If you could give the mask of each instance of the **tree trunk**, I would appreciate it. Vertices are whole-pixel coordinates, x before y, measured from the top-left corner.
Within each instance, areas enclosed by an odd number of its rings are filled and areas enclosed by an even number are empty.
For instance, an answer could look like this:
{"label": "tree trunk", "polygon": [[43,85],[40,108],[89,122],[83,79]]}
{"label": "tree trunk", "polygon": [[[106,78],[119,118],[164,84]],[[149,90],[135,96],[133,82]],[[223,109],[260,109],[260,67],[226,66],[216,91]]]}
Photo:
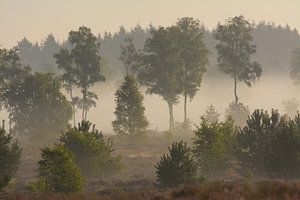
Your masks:
{"label": "tree trunk", "polygon": [[169,131],[172,131],[174,128],[174,124],[173,109],[173,103],[169,102],[168,101],[169,113]]}
{"label": "tree trunk", "polygon": [[86,94],[87,92],[85,88],[82,90],[83,95],[83,99],[82,112],[82,121],[86,121],[85,116],[86,118]]}
{"label": "tree trunk", "polygon": [[70,95],[72,103],[73,117],[73,126],[75,127],[76,120],[75,111],[75,105],[73,101],[73,93],[71,88],[70,90]]}
{"label": "tree trunk", "polygon": [[184,122],[186,122],[187,118],[187,94],[184,94]]}
{"label": "tree trunk", "polygon": [[234,73],[234,91],[235,101],[235,105],[238,105],[239,97],[238,99],[237,92],[237,82],[236,73]]}
{"label": "tree trunk", "polygon": [[10,108],[9,110],[9,134],[11,134],[12,128],[12,116]]}

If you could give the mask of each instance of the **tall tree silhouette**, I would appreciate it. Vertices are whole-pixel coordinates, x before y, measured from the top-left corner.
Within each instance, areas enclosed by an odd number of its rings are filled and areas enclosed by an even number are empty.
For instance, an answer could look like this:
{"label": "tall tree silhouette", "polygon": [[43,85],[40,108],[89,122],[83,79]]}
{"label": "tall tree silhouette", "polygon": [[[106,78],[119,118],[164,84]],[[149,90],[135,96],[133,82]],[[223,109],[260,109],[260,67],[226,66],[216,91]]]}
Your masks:
{"label": "tall tree silhouette", "polygon": [[250,57],[255,54],[256,50],[256,46],[251,43],[253,39],[252,34],[252,27],[250,23],[241,16],[236,17],[228,19],[225,25],[218,24],[215,35],[215,37],[219,42],[216,47],[218,52],[218,59],[220,70],[225,73],[230,75],[234,81],[234,90],[235,104],[238,105],[239,99],[237,93],[237,86],[238,82],[243,82],[249,87],[260,77],[262,73],[262,69],[259,63],[250,61]]}

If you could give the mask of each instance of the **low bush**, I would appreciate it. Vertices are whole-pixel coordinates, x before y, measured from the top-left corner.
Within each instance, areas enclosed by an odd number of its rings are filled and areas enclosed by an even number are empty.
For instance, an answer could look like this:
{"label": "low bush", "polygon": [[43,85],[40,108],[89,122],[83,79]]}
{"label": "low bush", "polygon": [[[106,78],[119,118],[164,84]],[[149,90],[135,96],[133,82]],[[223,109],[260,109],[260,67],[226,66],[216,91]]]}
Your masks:
{"label": "low bush", "polygon": [[76,192],[81,190],[83,185],[83,179],[80,173],[80,171],[74,160],[74,156],[71,152],[66,149],[61,145],[55,145],[53,149],[47,148],[42,149],[42,158],[39,162],[39,176],[40,180],[39,180],[37,185],[37,189],[54,192]]}
{"label": "low bush", "polygon": [[95,129],[95,127],[91,128],[91,123],[87,121],[80,122],[79,127],[69,128],[67,132],[63,133],[60,140],[66,149],[70,150],[74,154],[76,162],[80,169],[82,174],[87,177],[102,177],[106,175],[111,175],[117,172],[121,169],[120,158],[119,156],[115,157],[112,154],[113,150],[112,143],[109,139],[106,143],[102,133]]}
{"label": "low bush", "polygon": [[172,186],[184,183],[188,183],[194,181],[197,177],[197,165],[191,154],[191,150],[187,146],[187,144],[181,141],[182,142],[173,142],[171,147],[169,147],[169,154],[164,154],[159,161],[155,167],[158,180],[162,186]]}

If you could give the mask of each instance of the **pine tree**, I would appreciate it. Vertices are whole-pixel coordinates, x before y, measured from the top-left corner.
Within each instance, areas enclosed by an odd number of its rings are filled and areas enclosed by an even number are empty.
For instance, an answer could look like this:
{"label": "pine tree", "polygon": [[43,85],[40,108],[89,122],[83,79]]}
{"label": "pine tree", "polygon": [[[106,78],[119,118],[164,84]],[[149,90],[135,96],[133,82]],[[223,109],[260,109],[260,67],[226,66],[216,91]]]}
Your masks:
{"label": "pine tree", "polygon": [[211,105],[208,107],[207,108],[204,115],[203,116],[205,119],[211,122],[215,122],[219,121],[220,114],[213,105]]}
{"label": "pine tree", "polygon": [[144,114],[145,108],[143,104],[143,96],[138,89],[137,82],[134,78],[130,76],[125,76],[125,80],[118,90],[116,91],[115,96],[116,97],[115,101],[117,105],[115,110],[116,120],[112,121],[113,128],[116,133],[120,135],[132,135],[143,134],[148,126],[148,122]]}

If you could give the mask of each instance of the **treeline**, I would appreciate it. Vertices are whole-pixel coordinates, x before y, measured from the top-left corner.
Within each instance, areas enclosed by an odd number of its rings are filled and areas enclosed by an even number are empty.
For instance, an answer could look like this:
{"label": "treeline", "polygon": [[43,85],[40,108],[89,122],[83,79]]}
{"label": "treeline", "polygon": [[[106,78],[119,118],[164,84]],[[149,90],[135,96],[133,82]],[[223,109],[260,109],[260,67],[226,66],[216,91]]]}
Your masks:
{"label": "treeline", "polygon": [[[266,72],[279,71],[288,69],[290,62],[291,52],[300,46],[300,37],[298,31],[295,29],[291,29],[287,24],[286,26],[276,25],[273,23],[263,21],[253,26],[253,42],[257,47],[257,53],[253,58],[263,65]],[[104,71],[108,78],[114,79],[115,77],[124,75],[125,71],[123,64],[119,61],[120,51],[120,45],[124,43],[125,38],[130,37],[133,39],[134,44],[137,49],[142,49],[145,41],[151,36],[150,31],[158,27],[151,26],[144,28],[138,25],[130,30],[126,30],[122,25],[117,33],[106,32],[102,35],[97,35],[97,41],[101,44],[100,48],[100,52],[103,59],[104,67]],[[58,52],[60,48],[69,47],[68,41],[59,42],[52,34],[49,34],[42,42],[36,43],[29,41],[25,38],[18,42],[17,48],[19,49],[21,61],[22,64],[32,66],[34,71],[50,72],[55,73],[56,72],[56,64],[53,55]],[[215,29],[211,30],[205,29],[204,42],[211,54],[209,56],[209,66],[208,70],[213,73],[206,73],[209,75],[215,74],[217,62],[217,54],[215,48],[217,42],[213,36]]]}

